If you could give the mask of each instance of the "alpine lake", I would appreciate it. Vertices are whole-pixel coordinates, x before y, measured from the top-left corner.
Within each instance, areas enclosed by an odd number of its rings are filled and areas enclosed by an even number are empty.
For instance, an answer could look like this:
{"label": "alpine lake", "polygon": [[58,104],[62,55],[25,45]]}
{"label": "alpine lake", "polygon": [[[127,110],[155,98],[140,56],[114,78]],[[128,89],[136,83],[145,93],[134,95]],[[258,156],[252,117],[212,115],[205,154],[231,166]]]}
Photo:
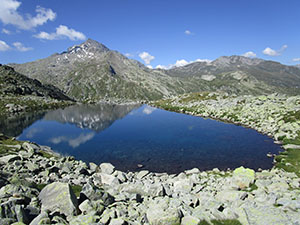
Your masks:
{"label": "alpine lake", "polygon": [[86,162],[93,162],[97,164],[104,162],[110,162],[120,171],[137,171],[143,169],[155,172],[179,173],[196,167],[202,170],[209,170],[215,168],[222,170],[229,168],[233,169],[242,166],[257,170],[258,168],[265,169],[271,168],[273,159],[267,157],[267,153],[276,154],[282,150],[280,146],[273,143],[273,139],[254,130],[231,124],[209,119],[166,111],[145,105],[137,105],[133,104],[121,105],[104,103],[96,105],[74,105],[66,108],[52,111],[31,113],[17,117],[12,120],[0,121],[0,132],[8,135],[15,136],[20,140],[27,140],[49,146],[55,151],[65,156],[69,155]]}

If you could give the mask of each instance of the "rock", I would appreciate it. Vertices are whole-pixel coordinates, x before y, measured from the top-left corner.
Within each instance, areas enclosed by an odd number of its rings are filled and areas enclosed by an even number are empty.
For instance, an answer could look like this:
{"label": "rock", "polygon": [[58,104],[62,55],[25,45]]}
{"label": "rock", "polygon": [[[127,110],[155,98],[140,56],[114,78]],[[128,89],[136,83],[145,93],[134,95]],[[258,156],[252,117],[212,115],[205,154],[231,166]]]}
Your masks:
{"label": "rock", "polygon": [[184,180],[175,181],[174,184],[174,192],[190,192],[192,190],[193,184],[192,184],[190,179],[182,179]]}
{"label": "rock", "polygon": [[87,198],[92,201],[102,200],[103,202],[106,206],[114,202],[114,198],[109,194],[102,189],[99,188],[89,183],[88,183],[84,185],[80,194],[80,195],[84,195]]}
{"label": "rock", "polygon": [[137,176],[137,180],[138,178],[139,180],[143,178],[144,177],[149,174],[149,171],[147,170],[143,170],[139,172],[138,172]]}
{"label": "rock", "polygon": [[84,214],[88,214],[86,213],[93,211],[93,208],[90,200],[88,199],[86,199],[86,200],[82,202],[79,206],[80,211]]}
{"label": "rock", "polygon": [[0,164],[6,164],[14,161],[22,159],[19,157],[21,156],[15,155],[6,155],[8,156],[4,156],[0,158]]}
{"label": "rock", "polygon": [[[240,209],[239,215],[239,219],[242,224],[266,224],[270,225],[287,224],[295,224],[294,222],[290,220],[290,219],[284,212],[277,208],[268,206],[263,206],[261,207],[249,207],[242,209]],[[246,217],[242,215],[243,214],[247,215],[246,216]]]}
{"label": "rock", "polygon": [[108,163],[102,163],[101,165],[100,163],[100,168],[102,173],[106,174],[110,174],[109,175],[113,173],[115,169],[115,168],[112,164]]}
{"label": "rock", "polygon": [[32,205],[27,205],[25,208],[26,213],[28,217],[29,221],[31,221],[36,217],[38,216],[40,212],[40,208]]}
{"label": "rock", "polygon": [[89,164],[89,168],[91,172],[96,172],[96,171],[98,167],[95,163],[90,162]]}
{"label": "rock", "polygon": [[200,220],[198,218],[191,216],[186,216],[182,218],[181,225],[198,225],[200,224]]}
{"label": "rock", "polygon": [[0,218],[0,224],[3,225],[10,225],[14,223],[15,221],[15,219],[7,218]]}
{"label": "rock", "polygon": [[147,221],[148,219],[150,225],[180,225],[181,216],[180,211],[176,208],[169,207],[168,198],[157,198],[155,201],[149,204],[149,208],[147,209],[146,213]]}
{"label": "rock", "polygon": [[117,219],[112,219],[109,224],[110,225],[125,225],[128,223],[123,220],[124,219],[119,218]]}
{"label": "rock", "polygon": [[46,212],[41,212],[41,214],[39,214],[34,220],[33,219],[29,225],[39,225],[46,224],[50,224],[51,222],[48,216],[48,213]]}
{"label": "rock", "polygon": [[248,187],[254,182],[255,176],[255,172],[254,170],[242,167],[239,167],[233,171],[233,184],[237,186],[238,188],[243,189],[247,188]]}
{"label": "rock", "polygon": [[94,224],[98,224],[96,223],[100,218],[100,217],[96,215],[95,216],[95,212],[90,212],[89,214],[85,215],[80,215],[75,217],[71,220],[69,224],[74,225],[82,225],[87,224],[85,225]]}
{"label": "rock", "polygon": [[220,201],[221,202],[228,202],[232,203],[236,201],[241,200],[242,197],[245,192],[232,190],[225,190],[218,192],[216,196],[215,195],[216,200]]}
{"label": "rock", "polygon": [[300,149],[300,145],[288,144],[284,145],[283,144],[283,148],[287,150],[288,149]]}
{"label": "rock", "polygon": [[24,209],[24,206],[22,205],[16,205],[15,208],[15,210],[17,221],[26,223],[26,225],[29,221]]}
{"label": "rock", "polygon": [[50,184],[43,188],[39,195],[39,198],[41,202],[42,207],[42,211],[48,210],[51,212],[58,212],[65,215],[65,216],[76,215],[77,213],[77,208],[78,206],[77,199],[71,188],[69,184],[65,183],[55,182]]}
{"label": "rock", "polygon": [[196,174],[200,174],[200,170],[198,168],[194,168],[190,170],[186,170],[185,172],[187,175]]}
{"label": "rock", "polygon": [[111,185],[109,186],[119,185],[120,183],[118,179],[118,178],[108,174],[102,173],[100,175],[101,179],[101,183],[104,184]]}
{"label": "rock", "polygon": [[37,149],[37,146],[31,144],[27,142],[25,142],[22,144],[22,148],[28,152],[33,153],[35,152],[35,149]]}

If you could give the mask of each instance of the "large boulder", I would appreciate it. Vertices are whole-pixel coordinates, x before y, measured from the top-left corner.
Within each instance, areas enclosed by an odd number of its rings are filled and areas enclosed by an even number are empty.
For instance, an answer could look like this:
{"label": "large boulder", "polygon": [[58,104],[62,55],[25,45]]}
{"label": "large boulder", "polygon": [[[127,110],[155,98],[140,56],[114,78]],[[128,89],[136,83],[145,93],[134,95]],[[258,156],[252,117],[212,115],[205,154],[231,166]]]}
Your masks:
{"label": "large boulder", "polygon": [[176,208],[170,206],[169,199],[167,198],[157,198],[157,199],[150,203],[147,210],[146,215],[148,221],[150,225],[180,225],[181,215],[180,211]]}
{"label": "large boulder", "polygon": [[200,224],[200,220],[198,218],[190,216],[186,216],[182,218],[181,225],[198,225]]}
{"label": "large boulder", "polygon": [[112,164],[108,163],[104,163],[100,164],[100,169],[102,173],[107,174],[112,174],[114,172],[115,168]]}
{"label": "large boulder", "polygon": [[242,167],[239,167],[233,171],[233,185],[238,188],[240,189],[244,189],[248,187],[253,183],[254,183],[255,177],[255,172],[254,170]]}
{"label": "large boulder", "polygon": [[6,156],[0,157],[0,164],[5,164],[18,160],[22,159],[19,157],[21,156],[10,154],[12,155],[8,155]]}
{"label": "large boulder", "polygon": [[95,215],[95,211],[94,213],[93,211],[85,215],[80,215],[73,218],[70,222],[70,224],[75,225],[92,224],[97,224],[97,221],[101,218],[97,215]]}
{"label": "large boulder", "polygon": [[39,195],[39,198],[41,202],[42,206],[42,211],[44,211],[48,210],[51,212],[58,212],[67,216],[75,215],[77,214],[77,210],[78,204],[77,199],[71,188],[69,184],[65,183],[57,182],[55,182],[50,184],[43,188]]}
{"label": "large boulder", "polygon": [[90,183],[88,183],[84,185],[80,194],[81,199],[88,199],[91,201],[95,201],[102,200],[104,205],[106,205],[106,206],[111,204],[114,202],[114,198],[109,194],[102,189],[97,187]]}

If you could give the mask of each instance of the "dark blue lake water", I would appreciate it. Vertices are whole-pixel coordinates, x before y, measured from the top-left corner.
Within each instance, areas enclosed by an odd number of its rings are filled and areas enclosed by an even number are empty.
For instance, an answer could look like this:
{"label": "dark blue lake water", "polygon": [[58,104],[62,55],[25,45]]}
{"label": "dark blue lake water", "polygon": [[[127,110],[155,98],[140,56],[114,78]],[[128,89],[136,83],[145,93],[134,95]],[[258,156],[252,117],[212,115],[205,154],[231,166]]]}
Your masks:
{"label": "dark blue lake water", "polygon": [[23,129],[17,139],[28,140],[44,145],[50,146],[56,151],[66,155],[72,155],[77,159],[98,164],[105,162],[110,162],[118,169],[124,171],[139,171],[138,164],[143,165],[143,169],[159,172],[178,173],[182,171],[196,167],[202,170],[217,168],[221,169],[234,168],[243,166],[255,169],[261,168],[266,169],[272,167],[272,160],[265,155],[269,152],[277,154],[281,147],[273,143],[272,139],[253,130],[238,126],[208,119],[161,110],[145,105],[141,106],[135,105],[117,105],[101,104],[96,106],[78,105],[49,112],[39,116],[37,121],[27,124],[27,128]]}

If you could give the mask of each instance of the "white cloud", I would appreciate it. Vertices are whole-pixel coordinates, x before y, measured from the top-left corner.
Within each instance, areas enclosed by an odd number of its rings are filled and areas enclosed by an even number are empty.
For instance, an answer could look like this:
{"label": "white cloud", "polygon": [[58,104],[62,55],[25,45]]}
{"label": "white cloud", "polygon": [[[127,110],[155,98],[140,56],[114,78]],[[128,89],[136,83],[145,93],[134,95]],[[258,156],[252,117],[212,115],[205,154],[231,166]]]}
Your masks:
{"label": "white cloud", "polygon": [[196,62],[204,62],[209,63],[213,60],[205,59],[197,59],[193,61],[187,61],[184,59],[180,59],[182,60],[178,60],[174,63],[176,64],[170,64],[166,66],[162,65],[158,65],[154,68],[159,69],[170,69],[174,67],[179,67],[183,66]]}
{"label": "white cloud", "polygon": [[154,68],[150,65],[146,65],[146,67],[150,68],[148,69],[152,69]]}
{"label": "white cloud", "polygon": [[60,25],[60,26],[56,28],[56,32],[54,33],[41,32],[38,34],[33,37],[35,37],[40,39],[53,40],[61,39],[65,38],[69,38],[69,39],[74,41],[77,40],[85,40],[86,38],[86,36],[82,33],[68,27],[64,25]]}
{"label": "white cloud", "polygon": [[32,129],[28,130],[26,136],[25,134],[26,138],[32,138],[38,133],[42,131],[42,129],[36,128],[30,128]]}
{"label": "white cloud", "polygon": [[189,30],[185,30],[184,34],[185,33],[187,35],[192,35],[192,32]]}
{"label": "white cloud", "polygon": [[5,44],[7,43],[1,40],[0,41],[0,51],[6,51],[10,49],[9,45]]}
{"label": "white cloud", "polygon": [[161,64],[158,65],[154,68],[159,69],[167,69],[167,67],[163,65],[159,65]]}
{"label": "white cloud", "polygon": [[125,53],[125,56],[128,57],[133,57],[134,55],[130,53]]}
{"label": "white cloud", "polygon": [[152,112],[156,110],[156,108],[148,106],[146,106],[143,110],[142,112],[147,115],[151,114]]}
{"label": "white cloud", "polygon": [[282,54],[284,50],[288,47],[287,45],[283,45],[279,50],[275,50],[270,48],[271,47],[268,47],[263,50],[263,54],[271,56],[278,56]]}
{"label": "white cloud", "polygon": [[243,56],[252,58],[250,57],[256,57],[256,53],[252,52],[253,51],[249,51],[243,54],[241,55]]}
{"label": "white cloud", "polygon": [[8,30],[4,28],[2,29],[2,33],[3,33],[8,35],[12,33]]}
{"label": "white cloud", "polygon": [[67,142],[71,147],[75,148],[88,141],[92,139],[95,135],[94,133],[86,133],[88,134],[81,133],[78,137],[74,138],[67,137],[65,136],[61,136],[50,139],[50,142],[54,144],[58,144],[62,142]]}
{"label": "white cloud", "polygon": [[293,61],[296,62],[300,62],[300,58],[294,58]]}
{"label": "white cloud", "polygon": [[48,20],[53,21],[56,17],[56,13],[55,13],[50,9],[46,9],[39,6],[36,7],[36,13],[37,13],[34,17],[28,14],[27,13],[26,18],[17,12],[17,9],[21,6],[21,2],[14,0],[0,0],[0,20],[4,25],[10,24],[15,26],[20,29],[27,30],[31,29],[38,26],[42,25],[48,21]]}
{"label": "white cloud", "polygon": [[29,51],[34,49],[30,47],[26,47],[20,42],[14,42],[13,45],[18,51],[24,52]]}
{"label": "white cloud", "polygon": [[151,61],[155,59],[155,57],[151,55],[147,52],[143,52],[139,54],[139,56],[147,65],[151,63]]}
{"label": "white cloud", "polygon": [[190,63],[183,59],[180,60],[177,60],[175,64],[174,63],[174,67],[179,67],[184,66]]}
{"label": "white cloud", "polygon": [[263,54],[271,56],[277,56],[280,54],[278,52],[268,47],[263,50]]}

